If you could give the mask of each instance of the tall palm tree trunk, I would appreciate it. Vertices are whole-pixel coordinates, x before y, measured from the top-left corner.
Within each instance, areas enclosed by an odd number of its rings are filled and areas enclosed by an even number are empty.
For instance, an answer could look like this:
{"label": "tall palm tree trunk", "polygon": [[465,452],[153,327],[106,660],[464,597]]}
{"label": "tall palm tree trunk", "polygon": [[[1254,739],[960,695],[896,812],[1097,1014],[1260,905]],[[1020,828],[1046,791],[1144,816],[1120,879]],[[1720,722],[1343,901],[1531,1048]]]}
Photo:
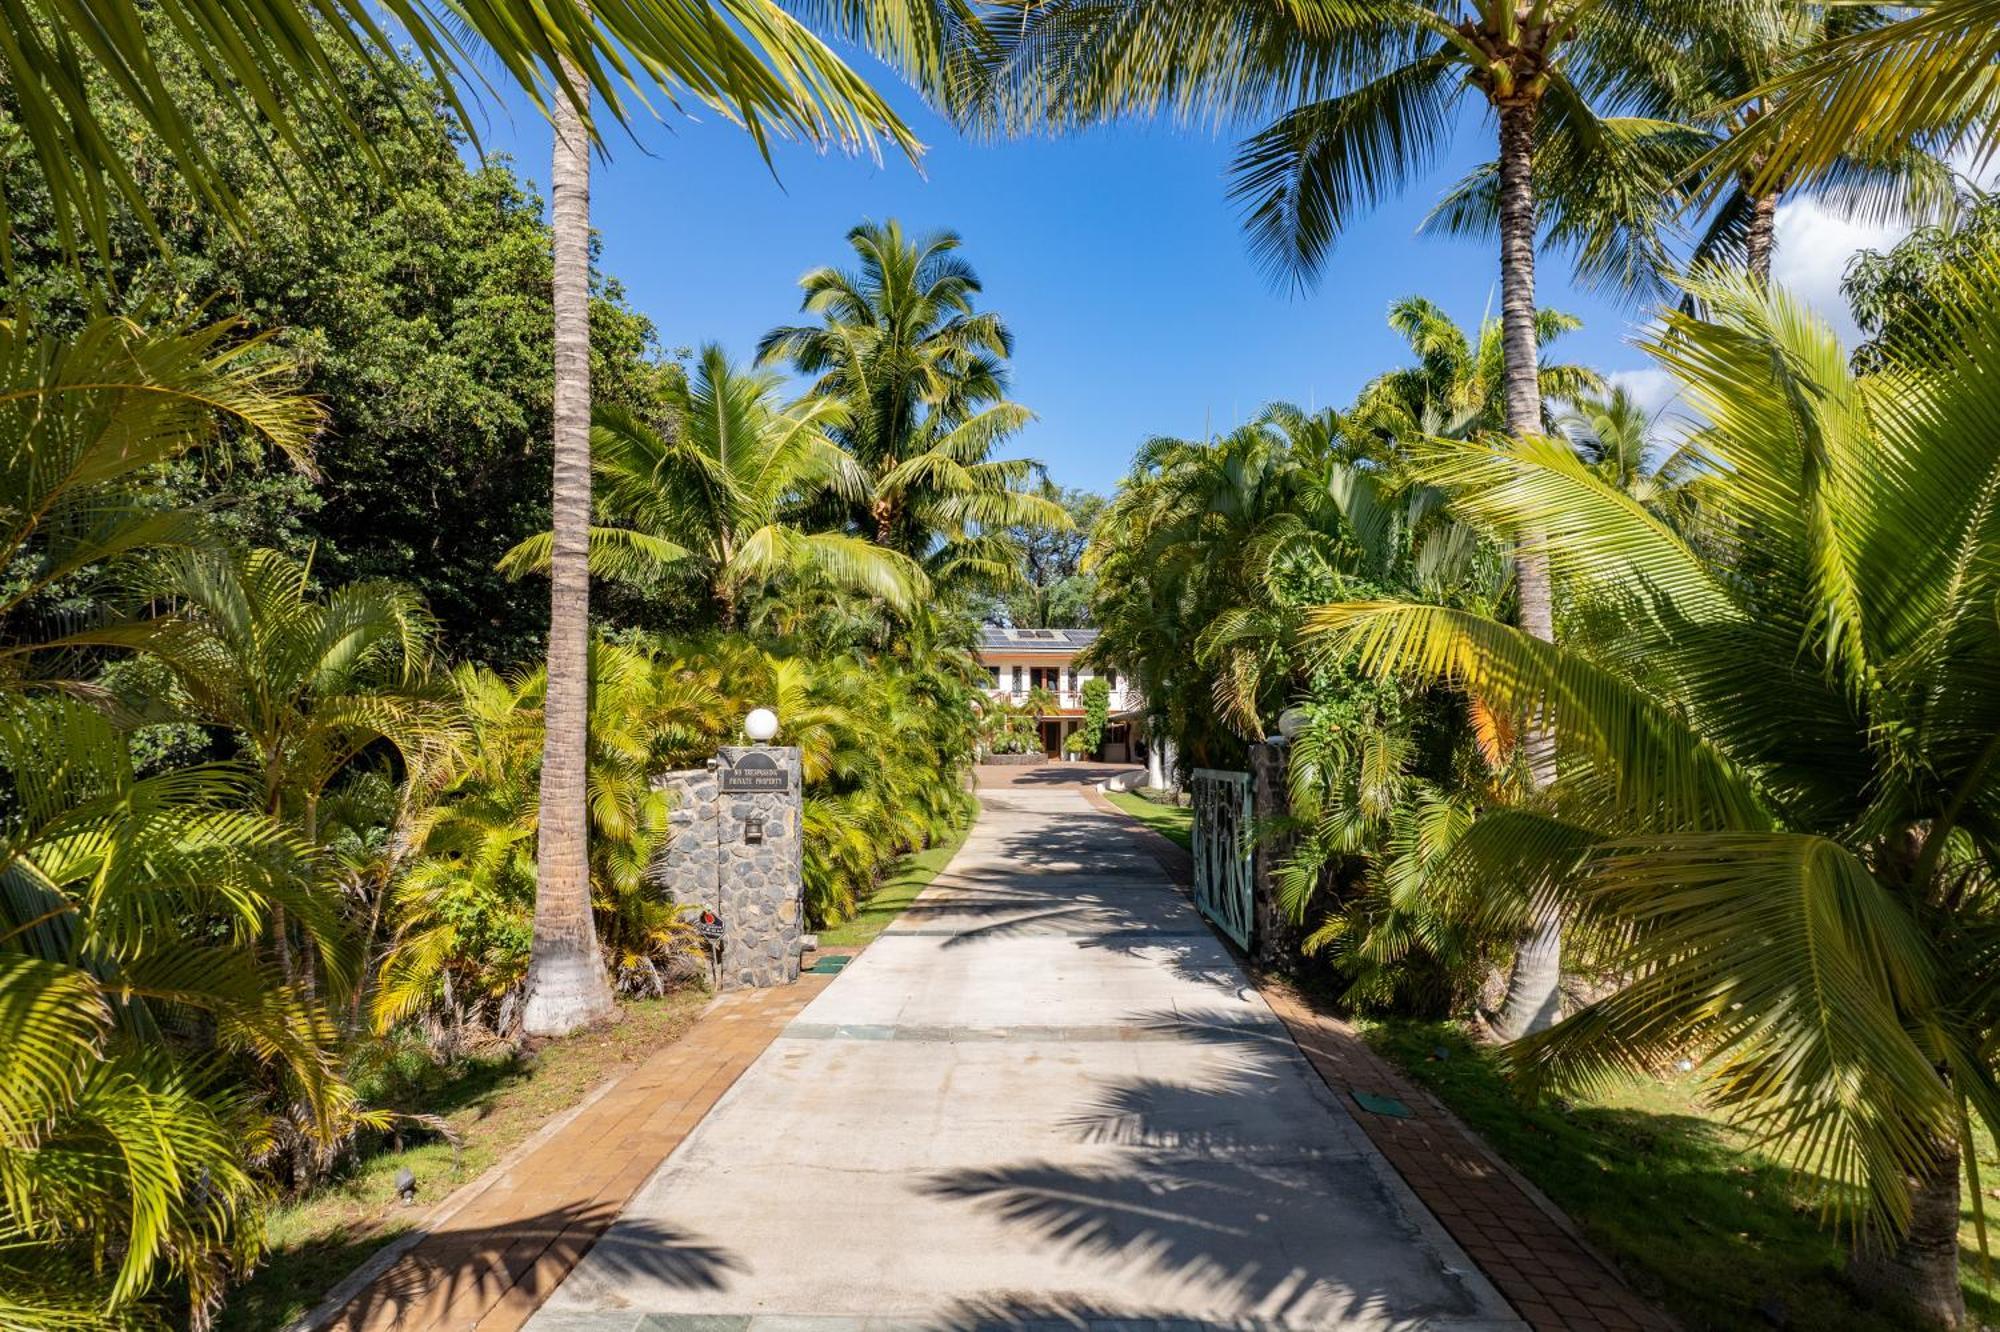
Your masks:
{"label": "tall palm tree trunk", "polygon": [[[559,1035],[612,1015],[614,1004],[598,949],[590,900],[586,790],[589,628],[588,528],[591,514],[589,331],[589,140],[580,111],[561,90],[553,99],[554,136],[552,174],[554,361],[551,617],[547,656],[544,753],[539,792],[538,882],[523,1026],[532,1035]],[[564,69],[572,87],[585,87],[580,73],[571,65]]]}
{"label": "tall palm tree trunk", "polygon": [[1908,1180],[1912,1201],[1911,1227],[1900,1239],[1869,1244],[1865,1235],[1849,1259],[1849,1275],[1856,1287],[1878,1304],[1944,1329],[1964,1326],[1966,1314],[1959,1278],[1960,1154],[1957,1142],[1940,1140],[1933,1144],[1928,1167]]}
{"label": "tall palm tree trunk", "polygon": [[1754,196],[1751,217],[1746,236],[1746,267],[1750,276],[1765,284],[1769,282],[1775,245],[1775,220],[1780,197],[1774,190]]}
{"label": "tall palm tree trunk", "polygon": [[[1532,97],[1504,99],[1499,106],[1499,149],[1503,364],[1507,429],[1516,436],[1540,433],[1545,427],[1540,389],[1535,287],[1535,202],[1531,178],[1538,104]],[[1561,919],[1552,902],[1540,906],[1528,931],[1519,940],[1505,998],[1495,1026],[1507,1040],[1553,1025],[1560,1015]],[[1520,628],[1542,641],[1553,641],[1552,595],[1547,554],[1531,534],[1520,542],[1515,562]],[[1554,737],[1538,717],[1529,717],[1521,740],[1535,789],[1546,788],[1555,778]]]}

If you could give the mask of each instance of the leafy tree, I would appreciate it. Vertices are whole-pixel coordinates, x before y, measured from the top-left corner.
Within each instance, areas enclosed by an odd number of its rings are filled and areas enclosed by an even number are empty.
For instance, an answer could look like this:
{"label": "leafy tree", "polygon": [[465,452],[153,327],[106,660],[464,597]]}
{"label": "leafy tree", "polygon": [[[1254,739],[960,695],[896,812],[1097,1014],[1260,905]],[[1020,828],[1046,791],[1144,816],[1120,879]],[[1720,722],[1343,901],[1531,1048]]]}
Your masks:
{"label": "leafy tree", "polygon": [[1090,608],[1095,579],[1083,567],[1090,532],[1105,509],[1105,499],[1091,492],[1045,483],[1044,495],[1062,505],[1070,520],[1065,528],[1033,524],[1014,527],[1007,535],[1019,547],[1024,584],[998,597],[988,615],[1015,626],[1034,628],[1081,628],[1090,626]]}
{"label": "leafy tree", "polygon": [[1858,324],[1871,338],[1854,352],[1857,364],[1866,369],[1878,365],[1889,353],[1907,354],[1949,327],[1936,320],[1935,311],[1942,305],[1964,301],[1983,283],[2000,248],[2000,196],[1980,196],[1950,224],[1919,229],[1886,252],[1864,250],[1852,257],[1841,286]]}
{"label": "leafy tree", "polygon": [[[540,652],[543,616],[493,569],[508,547],[547,524],[551,384],[550,233],[534,190],[501,163],[468,169],[460,136],[438,89],[406,66],[386,66],[378,88],[351,56],[340,63],[373,151],[395,175],[391,184],[367,175],[303,208],[284,190],[282,171],[299,157],[267,124],[238,120],[208,84],[186,46],[162,41],[155,52],[175,102],[205,123],[204,148],[240,200],[236,226],[203,205],[198,189],[158,160],[163,153],[133,111],[108,92],[100,113],[124,141],[139,144],[145,198],[173,252],[165,258],[150,246],[138,213],[121,206],[111,217],[114,258],[86,254],[70,264],[45,184],[18,124],[0,117],[0,188],[12,212],[16,269],[4,283],[7,300],[46,335],[80,335],[103,303],[143,324],[207,308],[230,309],[241,322],[234,336],[257,338],[291,365],[295,384],[322,403],[326,417],[311,469],[272,463],[246,447],[172,477],[173,489],[241,544],[276,547],[310,563],[322,584],[393,578],[416,589],[437,619],[443,653],[511,666]],[[659,359],[650,323],[627,307],[615,282],[594,276],[592,378],[602,401],[651,416],[678,368]]]}
{"label": "leafy tree", "polygon": [[[879,598],[908,614],[929,588],[922,570],[908,557],[846,532],[809,532],[798,527],[819,495],[858,496],[865,484],[854,461],[827,437],[840,418],[841,404],[821,397],[783,403],[776,373],[733,368],[719,346],[703,348],[692,377],[674,386],[665,399],[666,425],[656,429],[632,413],[609,407],[599,412],[592,457],[599,480],[597,508],[611,522],[591,528],[593,573],[642,580],[690,560],[708,586],[716,624],[732,629],[745,594],[778,577],[801,578]],[[515,572],[547,568],[550,538],[544,533],[511,551],[504,567]]]}
{"label": "leafy tree", "polygon": [[1996,882],[1995,659],[1992,432],[2000,425],[2000,265],[1940,317],[1953,334],[1856,378],[1835,336],[1788,297],[1749,277],[1705,279],[1696,289],[1713,319],[1673,315],[1651,349],[1683,382],[1707,426],[1694,438],[1707,482],[1701,532],[1681,535],[1587,467],[1564,442],[1435,442],[1418,466],[1466,516],[1506,540],[1541,531],[1568,604],[1589,610],[1588,623],[1554,646],[1475,613],[1391,601],[1325,606],[1312,627],[1377,672],[1460,685],[1515,715],[1542,713],[1563,741],[1563,774],[1536,802],[1482,816],[1458,843],[1456,875],[1471,890],[1500,883],[1554,898],[1621,944],[1626,982],[1555,1028],[1518,1042],[1513,1057],[1532,1084],[1580,1084],[1686,1052],[1700,1059],[1713,1099],[1794,1159],[1830,1212],[1859,1224],[1852,1274],[1863,1286],[1939,1326],[1964,1320],[1957,1278],[1960,1161],[1971,1119],[2000,1126],[1989,950]]}
{"label": "leafy tree", "polygon": [[1084,755],[1095,753],[1102,741],[1109,717],[1109,683],[1104,677],[1094,676],[1083,684],[1080,695],[1084,716],[1076,731],[1069,736],[1065,743],[1075,754]]}

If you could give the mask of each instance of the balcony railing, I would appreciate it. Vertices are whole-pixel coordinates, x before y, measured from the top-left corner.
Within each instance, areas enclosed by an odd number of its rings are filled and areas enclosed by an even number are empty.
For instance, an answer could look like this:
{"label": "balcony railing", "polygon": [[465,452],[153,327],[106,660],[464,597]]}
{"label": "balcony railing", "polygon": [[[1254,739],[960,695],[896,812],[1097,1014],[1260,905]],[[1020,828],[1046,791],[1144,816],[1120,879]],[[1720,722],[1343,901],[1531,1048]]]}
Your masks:
{"label": "balcony railing", "polygon": [[[1138,704],[1139,697],[1136,691],[1121,686],[1110,689],[1108,699],[1109,710],[1115,714]],[[1055,700],[1057,708],[1065,710],[1080,710],[1083,706],[1081,690],[1056,690],[1044,689],[1042,693]],[[997,700],[1007,700],[1018,706],[1025,705],[1033,691],[1024,688],[1017,690],[1005,687],[989,689],[990,695]]]}

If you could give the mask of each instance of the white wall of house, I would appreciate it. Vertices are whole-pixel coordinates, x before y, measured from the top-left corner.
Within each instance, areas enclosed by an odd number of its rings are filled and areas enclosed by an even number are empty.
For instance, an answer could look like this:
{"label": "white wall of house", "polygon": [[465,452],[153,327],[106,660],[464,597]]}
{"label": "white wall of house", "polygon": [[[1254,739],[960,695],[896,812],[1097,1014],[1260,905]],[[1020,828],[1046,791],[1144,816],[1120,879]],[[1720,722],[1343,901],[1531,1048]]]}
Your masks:
{"label": "white wall of house", "polygon": [[[1060,707],[1066,709],[1082,708],[1081,689],[1097,672],[1062,659],[1059,654],[1012,654],[985,650],[981,655],[981,663],[988,670],[990,691],[996,696],[1021,701],[1038,682],[1056,696]],[[1109,707],[1114,714],[1136,704],[1138,697],[1135,691],[1129,691],[1124,677],[1112,674]]]}

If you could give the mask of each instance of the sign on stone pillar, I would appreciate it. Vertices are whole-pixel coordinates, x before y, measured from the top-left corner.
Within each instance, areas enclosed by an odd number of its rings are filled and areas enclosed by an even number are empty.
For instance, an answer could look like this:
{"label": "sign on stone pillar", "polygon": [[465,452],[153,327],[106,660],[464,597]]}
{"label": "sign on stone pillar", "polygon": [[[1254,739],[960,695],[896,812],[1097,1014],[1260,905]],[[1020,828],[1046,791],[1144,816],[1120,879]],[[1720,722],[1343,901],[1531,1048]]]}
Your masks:
{"label": "sign on stone pillar", "polygon": [[661,774],[654,784],[671,792],[670,841],[654,866],[653,877],[682,908],[712,911],[721,923],[717,976],[722,989],[768,987],[797,980],[804,927],[802,889],[802,789],[799,752],[795,747],[743,746],[722,748],[712,767]]}

